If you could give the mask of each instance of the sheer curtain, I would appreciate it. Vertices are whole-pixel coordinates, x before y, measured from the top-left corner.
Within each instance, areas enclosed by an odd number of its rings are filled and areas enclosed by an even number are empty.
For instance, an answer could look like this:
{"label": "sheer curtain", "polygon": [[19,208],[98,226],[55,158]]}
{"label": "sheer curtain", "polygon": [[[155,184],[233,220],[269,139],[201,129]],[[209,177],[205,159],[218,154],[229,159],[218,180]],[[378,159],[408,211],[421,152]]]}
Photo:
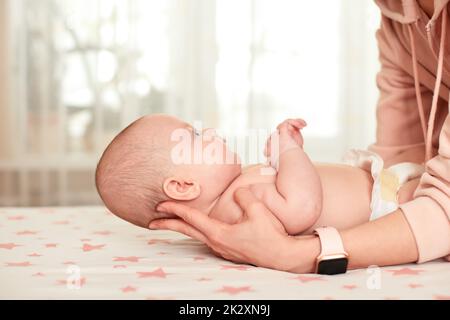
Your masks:
{"label": "sheer curtain", "polygon": [[373,141],[376,97],[375,74],[378,68],[375,36],[379,15],[373,1],[329,0],[320,2],[293,0],[0,0],[0,45],[7,56],[0,63],[1,116],[0,167],[0,205],[73,205],[99,203],[93,182],[93,172],[99,155],[109,141],[127,124],[143,114],[164,112],[176,115],[190,122],[201,120],[205,125],[217,127],[227,134],[252,129],[270,129],[287,117],[302,117],[310,123],[305,132],[307,150],[316,161],[339,161],[345,150],[351,147],[364,148]]}

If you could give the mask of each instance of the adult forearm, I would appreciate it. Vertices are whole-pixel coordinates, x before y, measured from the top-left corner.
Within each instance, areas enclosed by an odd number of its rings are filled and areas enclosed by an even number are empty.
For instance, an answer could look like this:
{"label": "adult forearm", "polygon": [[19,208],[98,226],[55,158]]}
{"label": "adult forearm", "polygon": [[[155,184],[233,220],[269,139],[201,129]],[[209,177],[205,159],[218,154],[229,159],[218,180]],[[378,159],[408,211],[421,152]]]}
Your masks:
{"label": "adult forearm", "polygon": [[[343,240],[344,246],[349,255],[349,269],[353,269],[364,268],[373,265],[383,266],[403,264],[417,261],[418,257],[417,249],[414,237],[406,220],[400,210],[398,210],[384,217],[340,232]],[[290,254],[289,260],[293,262],[283,267],[285,270],[297,273],[305,273],[314,272],[315,268],[315,260],[320,252],[320,242],[317,237],[309,236],[307,237],[300,237],[292,241],[290,248],[286,248],[286,254]]]}

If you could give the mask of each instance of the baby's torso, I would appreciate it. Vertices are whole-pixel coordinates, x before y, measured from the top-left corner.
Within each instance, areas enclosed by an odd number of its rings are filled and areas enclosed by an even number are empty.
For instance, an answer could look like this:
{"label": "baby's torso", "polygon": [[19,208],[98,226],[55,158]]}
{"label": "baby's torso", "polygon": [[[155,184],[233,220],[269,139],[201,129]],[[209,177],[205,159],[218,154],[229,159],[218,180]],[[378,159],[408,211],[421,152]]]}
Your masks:
{"label": "baby's torso", "polygon": [[[307,234],[312,232],[314,228],[324,225],[332,226],[342,230],[368,221],[371,212],[370,208],[371,196],[373,181],[369,173],[359,168],[346,165],[324,164],[315,163],[315,166],[321,180],[323,192],[323,200],[322,211],[320,217],[314,225],[305,232]],[[234,192],[239,188],[248,186],[252,186],[252,191],[258,199],[264,202],[263,195],[258,186],[266,184],[276,184],[276,177],[277,172],[272,167],[264,165],[254,165],[245,168],[240,176],[234,180],[221,196],[212,210],[210,216],[213,218],[229,223],[236,223],[240,221],[243,213],[241,209],[234,200]],[[409,191],[407,197],[412,197]],[[301,219],[301,214],[299,209],[299,219]]]}

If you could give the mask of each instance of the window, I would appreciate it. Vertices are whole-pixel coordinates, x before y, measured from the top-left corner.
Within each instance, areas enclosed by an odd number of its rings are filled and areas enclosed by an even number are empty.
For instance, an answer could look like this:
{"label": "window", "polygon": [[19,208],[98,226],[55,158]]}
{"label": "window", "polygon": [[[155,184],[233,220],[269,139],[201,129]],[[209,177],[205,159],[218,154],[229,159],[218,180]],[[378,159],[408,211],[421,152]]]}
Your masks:
{"label": "window", "polygon": [[303,117],[309,124],[305,132],[305,147],[314,161],[338,161],[348,147],[365,147],[373,141],[376,97],[375,74],[378,68],[375,35],[379,14],[372,1],[329,0],[325,1],[271,0],[9,0],[11,71],[12,86],[7,113],[12,124],[8,134],[16,142],[0,149],[5,151],[0,161],[0,205],[70,205],[99,203],[92,180],[97,159],[109,141],[126,125],[143,114],[164,112],[176,115],[190,122],[199,120],[228,134],[250,129],[269,129],[288,117]]}

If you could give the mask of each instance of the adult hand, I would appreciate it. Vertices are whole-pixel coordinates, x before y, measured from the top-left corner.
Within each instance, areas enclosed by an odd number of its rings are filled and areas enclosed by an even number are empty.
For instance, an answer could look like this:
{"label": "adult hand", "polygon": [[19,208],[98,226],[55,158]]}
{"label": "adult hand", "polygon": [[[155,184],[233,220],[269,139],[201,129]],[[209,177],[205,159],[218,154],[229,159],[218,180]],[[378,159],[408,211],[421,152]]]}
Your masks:
{"label": "adult hand", "polygon": [[245,212],[242,221],[234,225],[230,225],[211,218],[197,210],[178,203],[166,202],[159,205],[157,211],[173,214],[181,219],[166,219],[156,220],[149,224],[149,229],[164,229],[179,232],[203,242],[217,254],[228,260],[239,263],[248,263],[258,266],[281,270],[289,269],[289,251],[296,240],[288,235],[279,221],[253,194],[247,187],[236,191],[234,195],[235,200]]}

